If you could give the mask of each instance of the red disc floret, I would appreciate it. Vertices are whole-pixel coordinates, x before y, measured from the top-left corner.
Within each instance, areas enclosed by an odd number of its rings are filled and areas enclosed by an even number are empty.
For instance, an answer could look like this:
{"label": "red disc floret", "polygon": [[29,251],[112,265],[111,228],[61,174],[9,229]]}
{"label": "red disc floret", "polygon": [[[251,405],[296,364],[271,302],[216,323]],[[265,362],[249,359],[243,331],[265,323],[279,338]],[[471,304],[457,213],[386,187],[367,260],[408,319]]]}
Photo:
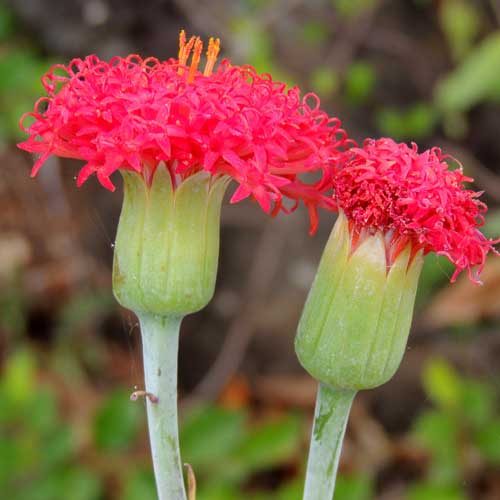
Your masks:
{"label": "red disc floret", "polygon": [[[316,225],[318,206],[334,209],[334,202],[324,194],[325,187],[331,186],[331,164],[337,160],[346,141],[346,135],[337,119],[330,118],[320,109],[317,97],[310,95],[301,97],[298,87],[287,89],[285,84],[273,81],[268,74],[259,75],[251,66],[232,66],[228,60],[222,61],[216,72],[212,73],[213,57],[209,69],[202,73],[193,65],[189,68],[175,59],[162,62],[154,58],[144,59],[136,55],[104,61],[94,55],[81,59],[75,59],[67,66],[56,65],[41,79],[48,95],[37,102],[34,111],[23,116],[22,123],[30,116],[34,121],[25,129],[30,137],[18,147],[41,155],[32,170],[34,176],[50,154],[79,159],[86,161],[78,177],[79,186],[94,172],[104,188],[115,189],[109,177],[118,169],[134,170],[147,176],[161,161],[165,162],[176,182],[203,169],[214,175],[227,174],[240,183],[231,202],[253,196],[266,212],[293,209],[301,199],[310,210],[312,230]],[[299,177],[302,173],[321,172],[321,180],[309,184]],[[292,207],[283,205],[283,197],[291,198],[295,203]]]}
{"label": "red disc floret", "polygon": [[[489,250],[496,252],[493,245],[499,242],[485,237],[478,229],[484,222],[483,214],[487,211],[486,205],[478,199],[481,193],[466,189],[463,184],[473,180],[463,175],[461,166],[452,158],[444,154],[436,147],[419,153],[416,143],[410,147],[387,138],[377,140],[367,139],[362,148],[352,148],[346,153],[333,182],[336,201],[358,233],[362,230],[380,230],[387,235],[394,248],[401,250],[408,241],[412,243],[414,251],[435,252],[448,258],[457,267],[451,279],[452,283],[463,269],[468,269],[469,277],[477,283]],[[459,167],[451,170],[446,159],[451,159]]]}

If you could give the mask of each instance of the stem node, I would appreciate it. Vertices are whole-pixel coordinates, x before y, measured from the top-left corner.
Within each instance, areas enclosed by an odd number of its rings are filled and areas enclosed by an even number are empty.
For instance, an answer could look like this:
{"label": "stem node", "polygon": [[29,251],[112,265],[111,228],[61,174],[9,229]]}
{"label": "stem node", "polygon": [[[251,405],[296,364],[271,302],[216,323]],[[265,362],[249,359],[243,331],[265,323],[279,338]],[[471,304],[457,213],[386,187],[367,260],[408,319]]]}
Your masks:
{"label": "stem node", "polygon": [[135,390],[130,396],[130,400],[132,401],[136,401],[141,397],[147,398],[150,402],[154,404],[158,403],[159,399],[157,396],[151,393],[144,390]]}

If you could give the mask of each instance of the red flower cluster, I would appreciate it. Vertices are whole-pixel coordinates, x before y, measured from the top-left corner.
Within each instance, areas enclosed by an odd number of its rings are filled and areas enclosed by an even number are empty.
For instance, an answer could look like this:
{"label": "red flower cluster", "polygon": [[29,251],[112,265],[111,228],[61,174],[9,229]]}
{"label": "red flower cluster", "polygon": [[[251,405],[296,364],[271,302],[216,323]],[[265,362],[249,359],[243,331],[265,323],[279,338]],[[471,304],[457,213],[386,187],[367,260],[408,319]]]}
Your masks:
{"label": "red flower cluster", "polygon": [[[472,280],[477,283],[487,254],[490,250],[497,253],[493,246],[497,242],[486,238],[478,229],[484,222],[483,214],[488,208],[477,198],[482,194],[464,188],[463,183],[473,181],[463,175],[461,168],[450,170],[440,149],[435,148],[419,153],[414,143],[411,148],[404,144],[399,144],[387,138],[377,140],[367,139],[362,148],[353,148],[348,151],[334,179],[335,196],[339,206],[351,222],[354,233],[358,237],[363,230],[381,230],[386,234],[388,241],[388,263],[392,261],[406,244],[411,242],[415,252],[421,249],[426,253],[433,251],[448,258],[456,267],[452,282],[462,270],[467,269]],[[477,266],[476,272],[471,271]]]}
{"label": "red flower cluster", "polygon": [[[285,84],[273,81],[268,74],[258,75],[251,66],[232,66],[228,60],[223,61],[216,72],[212,73],[219,49],[219,40],[210,40],[204,72],[198,70],[202,49],[201,40],[193,37],[187,42],[182,31],[179,58],[162,62],[153,58],[143,59],[135,55],[103,62],[96,55],[74,60],[66,67],[57,64],[41,80],[49,95],[38,100],[33,111],[22,118],[20,126],[28,115],[34,119],[30,126],[22,129],[29,133],[29,139],[18,146],[24,150],[41,154],[33,169],[34,176],[45,160],[52,154],[87,161],[77,178],[79,187],[91,174],[96,173],[101,184],[111,190],[115,189],[109,177],[118,169],[134,170],[146,176],[162,161],[166,162],[176,182],[202,169],[215,174],[229,175],[240,184],[230,201],[235,202],[252,195],[267,213],[274,203],[273,214],[286,209],[282,204],[283,195],[295,200],[294,209],[301,199],[310,210],[312,231],[317,223],[317,207],[332,208],[335,204],[322,193],[331,180],[331,161],[339,157],[339,150],[346,142],[346,135],[336,118],[329,118],[319,107],[319,99],[313,95],[300,96],[298,87],[287,90]],[[299,179],[300,174],[320,170],[323,178],[315,184],[308,184]],[[186,65],[192,52],[192,63]]]}

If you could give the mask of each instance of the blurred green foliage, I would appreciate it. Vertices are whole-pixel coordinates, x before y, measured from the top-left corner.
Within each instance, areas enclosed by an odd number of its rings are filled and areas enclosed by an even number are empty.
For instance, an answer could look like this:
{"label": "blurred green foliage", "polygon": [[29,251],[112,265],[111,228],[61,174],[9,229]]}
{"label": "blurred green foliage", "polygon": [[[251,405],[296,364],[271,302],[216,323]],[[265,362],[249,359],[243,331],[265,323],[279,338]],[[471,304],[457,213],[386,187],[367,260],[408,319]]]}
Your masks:
{"label": "blurred green foliage", "polygon": [[131,404],[129,396],[125,391],[117,390],[107,398],[99,409],[95,417],[93,433],[97,449],[104,452],[117,452],[126,450],[130,442],[134,441],[142,427],[143,421],[143,409],[138,405]]}
{"label": "blurred green foliage", "polygon": [[389,107],[383,108],[377,112],[375,116],[376,124],[382,135],[389,136],[396,140],[413,141],[424,138],[430,135],[437,120],[437,115],[435,110],[430,106],[424,103],[417,103],[405,110]]}
{"label": "blurred green foliage", "polygon": [[500,58],[500,32],[494,32],[472,49],[464,60],[454,69],[440,80],[436,88],[435,98],[437,107],[446,112],[465,112],[482,101],[499,100],[500,96],[500,80],[498,76],[498,62]]}
{"label": "blurred green foliage", "polygon": [[360,60],[350,65],[345,76],[345,91],[344,89],[345,98],[352,104],[361,104],[370,96],[373,91],[376,81],[376,72],[374,67],[370,63]]}
{"label": "blurred green foliage", "polygon": [[[117,474],[122,482],[120,498],[127,500],[145,500],[155,498],[154,478],[149,465],[149,457],[134,454],[134,450],[145,429],[145,413],[143,405],[131,402],[127,391],[120,389],[114,391],[97,406],[87,428],[81,428],[85,421],[78,420],[78,428],[62,414],[55,390],[39,380],[39,368],[36,354],[31,349],[22,349],[12,354],[4,370],[0,386],[0,491],[15,491],[17,500],[99,500],[110,473]],[[293,467],[294,463],[303,461],[305,427],[303,418],[297,414],[267,417],[253,423],[247,410],[230,410],[215,406],[203,406],[185,416],[180,436],[184,459],[194,467],[198,482],[198,500],[300,500],[302,493],[302,479],[293,474],[275,491],[260,490],[253,486],[253,479],[261,473],[281,468]],[[337,500],[367,500],[371,498],[372,482],[363,476],[354,475],[339,478]],[[110,464],[105,468],[93,459],[94,451]],[[128,461],[119,460],[127,452]]]}
{"label": "blurred green foliage", "polygon": [[[11,355],[4,371],[0,386],[0,488],[4,491],[16,491],[16,500],[54,500],[71,498],[77,500],[99,500],[111,470],[120,480],[120,498],[127,500],[144,500],[155,498],[154,478],[149,465],[149,457],[134,452],[145,431],[145,413],[143,405],[131,402],[127,391],[118,389],[97,406],[86,429],[76,429],[62,414],[59,401],[49,386],[39,381],[37,358],[30,349],[21,349]],[[255,423],[245,409],[232,410],[210,405],[201,407],[184,416],[180,439],[184,459],[194,467],[198,483],[198,500],[300,500],[302,493],[302,473],[293,473],[295,463],[305,464],[304,445],[307,427],[301,415],[293,414],[261,418]],[[487,467],[500,467],[500,427],[497,393],[491,384],[461,376],[447,361],[435,357],[427,363],[423,375],[423,387],[432,407],[422,413],[414,423],[410,438],[430,457],[423,479],[409,485],[406,499],[464,500],[468,497],[463,486],[468,461],[480,459]],[[351,473],[339,477],[335,500],[372,500],[375,494],[374,481],[363,473]],[[282,469],[288,476],[275,490],[259,489],[258,475]],[[92,459],[95,453],[105,457],[111,468],[104,468]],[[127,453],[127,461],[119,460]]]}
{"label": "blurred green foliage", "polygon": [[17,271],[13,271],[7,279],[6,287],[0,287],[0,329],[4,331],[10,337],[10,341],[18,339],[25,333],[27,324],[27,308],[26,299],[24,296],[21,281],[21,273]]}
{"label": "blurred green foliage", "polygon": [[422,413],[414,423],[413,438],[430,454],[426,477],[422,482],[411,487],[409,493],[409,500],[437,499],[464,500],[469,497],[463,487],[466,482],[466,471],[470,466],[470,462],[479,460],[487,467],[498,467],[500,463],[500,420],[498,416],[498,395],[491,383],[487,383],[462,376],[444,359],[432,358],[428,362],[423,373],[423,386],[427,396],[433,404],[433,408]]}
{"label": "blurred green foliage", "polygon": [[50,68],[50,63],[19,37],[15,20],[11,11],[0,1],[0,108],[2,112],[0,116],[0,143],[5,143],[9,141],[14,141],[24,138],[24,133],[20,130],[18,125],[20,117],[28,110],[33,109],[33,104],[43,93],[43,88],[40,82],[40,77]]}
{"label": "blurred green foliage", "polygon": [[319,67],[312,72],[310,78],[310,84],[313,91],[320,95],[328,95],[337,93],[340,85],[340,78],[337,72],[331,68],[325,67]]}
{"label": "blurred green foliage", "polygon": [[439,18],[442,29],[446,37],[451,52],[454,59],[458,61],[470,50],[479,32],[482,20],[480,16],[479,11],[473,3],[467,0],[445,0],[439,3]]}
{"label": "blurred green foliage", "polygon": [[0,448],[0,491],[15,493],[16,500],[66,500],[70,491],[74,500],[98,500],[101,492],[101,480],[91,469],[78,460],[79,444],[71,428],[60,416],[57,401],[53,392],[37,383],[35,358],[29,350],[20,350],[11,355],[4,369],[4,373],[0,383],[0,433],[2,446]]}
{"label": "blurred green foliage", "polygon": [[331,0],[334,7],[339,14],[343,17],[349,18],[357,16],[364,12],[375,4],[375,0]]}

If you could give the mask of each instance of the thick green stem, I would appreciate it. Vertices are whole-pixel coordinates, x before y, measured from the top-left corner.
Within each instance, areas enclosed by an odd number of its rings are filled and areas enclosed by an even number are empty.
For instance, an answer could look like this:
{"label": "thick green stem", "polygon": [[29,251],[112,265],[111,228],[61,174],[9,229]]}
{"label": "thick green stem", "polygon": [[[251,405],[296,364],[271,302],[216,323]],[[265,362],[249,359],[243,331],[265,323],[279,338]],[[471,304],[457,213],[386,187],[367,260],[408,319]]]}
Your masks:
{"label": "thick green stem", "polygon": [[153,396],[147,398],[147,408],[150,442],[158,495],[159,500],[186,500],[186,496],[179,447],[177,404],[177,366],[179,335],[181,317],[167,317],[143,313],[138,315],[140,323],[142,336],[145,383],[145,391]]}
{"label": "thick green stem", "polygon": [[333,496],[338,465],[349,413],[356,391],[334,389],[320,382],[318,393],[306,477],[304,495],[304,500],[331,500]]}

